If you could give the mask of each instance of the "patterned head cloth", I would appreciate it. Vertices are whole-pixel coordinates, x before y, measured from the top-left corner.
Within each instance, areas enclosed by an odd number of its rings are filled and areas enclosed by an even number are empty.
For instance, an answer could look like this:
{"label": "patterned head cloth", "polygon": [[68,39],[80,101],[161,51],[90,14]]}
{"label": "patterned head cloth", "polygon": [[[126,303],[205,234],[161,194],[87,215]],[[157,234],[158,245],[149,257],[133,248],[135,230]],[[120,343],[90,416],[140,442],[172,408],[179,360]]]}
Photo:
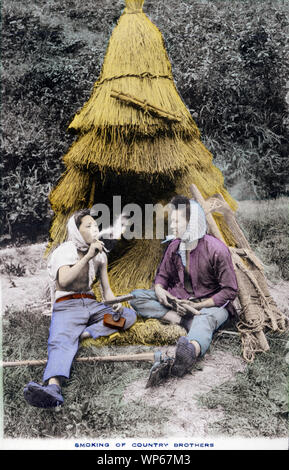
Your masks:
{"label": "patterned head cloth", "polygon": [[200,205],[192,199],[190,201],[190,219],[185,232],[184,233],[181,238],[181,242],[179,246],[179,252],[184,266],[186,266],[186,251],[192,249],[192,244],[201,238],[206,234],[207,228],[206,217],[204,211]]}
{"label": "patterned head cloth", "polygon": [[201,206],[195,201],[191,199],[190,202],[190,219],[185,232],[184,233],[181,238],[182,242],[186,243],[190,243],[201,238],[206,234],[207,226],[205,214]]}
{"label": "patterned head cloth", "polygon": [[67,234],[66,241],[72,241],[75,245],[78,250],[82,251],[86,251],[89,249],[89,245],[86,243],[78,229],[76,225],[75,218],[73,214],[69,219],[67,225]]}
{"label": "patterned head cloth", "polygon": [[[77,250],[85,252],[89,250],[89,244],[86,243],[78,229],[76,225],[75,218],[73,214],[69,219],[67,225],[67,234],[66,241],[72,241],[75,246]],[[93,258],[89,262],[89,277],[90,281],[95,278],[95,274]],[[94,259],[98,259],[100,261],[105,262],[105,253],[98,253]]]}

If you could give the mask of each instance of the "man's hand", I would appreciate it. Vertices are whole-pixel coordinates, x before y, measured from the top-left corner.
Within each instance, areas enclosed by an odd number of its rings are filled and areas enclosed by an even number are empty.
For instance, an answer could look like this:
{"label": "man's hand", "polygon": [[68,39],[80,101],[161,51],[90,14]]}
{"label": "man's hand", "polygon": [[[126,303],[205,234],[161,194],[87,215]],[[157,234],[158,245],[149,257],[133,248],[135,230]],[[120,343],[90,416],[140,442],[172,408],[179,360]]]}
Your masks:
{"label": "man's hand", "polygon": [[199,302],[200,303],[196,302],[195,302],[188,300],[190,306],[195,309],[198,310],[202,309],[203,307],[203,305]]}
{"label": "man's hand", "polygon": [[179,310],[181,307],[185,313],[186,314],[199,315],[199,309],[198,309],[195,307],[199,304],[195,303],[194,303],[188,300],[179,300],[178,302],[178,306]]}
{"label": "man's hand", "polygon": [[116,303],[118,304],[114,304],[112,307],[113,310],[117,313],[122,313],[123,309],[123,307],[121,303]]}
{"label": "man's hand", "polygon": [[203,308],[208,308],[216,306],[212,297],[207,299],[206,299],[200,302],[190,302],[193,307],[198,310],[201,310]]}
{"label": "man's hand", "polygon": [[104,248],[104,243],[101,241],[97,240],[93,242],[92,242],[86,255],[88,259],[89,260],[95,257],[97,253],[98,252],[102,252]]}
{"label": "man's hand", "polygon": [[163,305],[173,310],[172,306],[168,301],[168,299],[176,299],[176,298],[167,292],[163,287],[159,285],[155,285],[155,290],[156,296],[159,302]]}

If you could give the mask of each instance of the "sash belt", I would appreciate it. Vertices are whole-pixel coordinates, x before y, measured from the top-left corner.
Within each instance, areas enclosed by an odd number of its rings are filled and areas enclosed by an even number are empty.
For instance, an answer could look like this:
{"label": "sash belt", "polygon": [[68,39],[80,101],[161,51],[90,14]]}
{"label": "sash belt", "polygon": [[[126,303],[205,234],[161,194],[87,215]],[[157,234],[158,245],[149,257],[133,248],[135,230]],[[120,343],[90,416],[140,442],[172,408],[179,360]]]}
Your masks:
{"label": "sash belt", "polygon": [[59,302],[72,299],[89,298],[96,300],[96,297],[94,295],[90,294],[80,293],[75,293],[77,294],[72,294],[58,298],[55,302]]}

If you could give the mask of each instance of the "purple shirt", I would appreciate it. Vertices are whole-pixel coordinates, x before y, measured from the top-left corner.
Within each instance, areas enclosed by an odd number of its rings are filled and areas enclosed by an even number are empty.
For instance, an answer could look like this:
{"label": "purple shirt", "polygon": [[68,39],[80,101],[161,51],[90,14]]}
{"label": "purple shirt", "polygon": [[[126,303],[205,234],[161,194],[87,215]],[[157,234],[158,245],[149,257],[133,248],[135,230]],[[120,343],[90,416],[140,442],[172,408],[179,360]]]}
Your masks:
{"label": "purple shirt", "polygon": [[238,287],[230,252],[227,246],[222,242],[216,238],[210,235],[206,235],[199,240],[197,247],[190,252],[190,258],[189,273],[191,280],[193,294],[189,292],[185,289],[184,268],[179,252],[180,239],[176,239],[170,244],[165,253],[156,275],[154,283],[159,284],[170,293],[176,297],[182,299],[187,299],[191,297],[200,298],[207,298],[212,297],[216,306],[221,307],[229,301],[233,301],[237,295]]}

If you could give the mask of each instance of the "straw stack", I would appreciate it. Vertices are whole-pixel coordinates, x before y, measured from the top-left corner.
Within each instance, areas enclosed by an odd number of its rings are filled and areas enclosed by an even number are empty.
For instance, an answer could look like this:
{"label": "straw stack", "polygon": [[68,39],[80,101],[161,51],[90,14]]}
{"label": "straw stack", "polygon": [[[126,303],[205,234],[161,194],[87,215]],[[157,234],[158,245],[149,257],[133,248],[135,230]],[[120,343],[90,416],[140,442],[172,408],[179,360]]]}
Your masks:
{"label": "straw stack", "polygon": [[[161,33],[142,11],[143,0],[126,0],[126,6],[110,38],[100,76],[94,86],[90,97],[83,107],[75,116],[69,127],[78,135],[63,159],[67,169],[50,195],[50,202],[55,215],[50,234],[51,240],[48,251],[65,239],[65,224],[69,216],[77,209],[91,206],[96,203],[105,203],[112,209],[112,196],[121,195],[122,203],[154,204],[161,201],[167,203],[174,194],[188,194],[190,184],[196,184],[204,198],[220,192],[232,209],[236,210],[236,203],[224,188],[222,173],[212,163],[212,155],[200,141],[200,133],[186,106],[179,95],[173,80],[172,70]],[[162,252],[159,240],[138,240],[129,243],[119,259],[115,258],[110,270],[111,284],[117,294],[126,294],[136,287],[149,288],[154,277]],[[217,213],[214,218],[226,242],[234,247],[235,241],[222,215]]]}

